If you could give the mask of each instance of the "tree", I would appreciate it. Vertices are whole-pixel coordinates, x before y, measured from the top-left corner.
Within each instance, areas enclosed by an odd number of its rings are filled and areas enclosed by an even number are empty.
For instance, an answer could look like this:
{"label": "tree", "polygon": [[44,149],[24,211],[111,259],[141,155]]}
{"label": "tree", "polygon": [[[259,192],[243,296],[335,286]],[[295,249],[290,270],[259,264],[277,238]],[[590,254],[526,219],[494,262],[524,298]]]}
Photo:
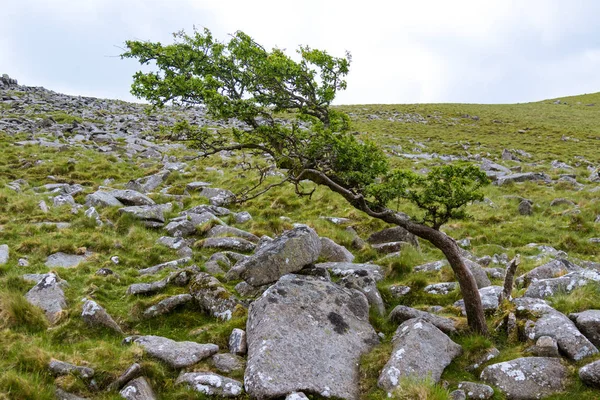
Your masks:
{"label": "tree", "polygon": [[[226,44],[215,40],[208,29],[189,35],[182,31],[174,34],[175,42],[168,45],[138,41],[126,41],[127,50],[121,57],[138,59],[141,64],[155,64],[157,71],[135,74],[131,93],[160,107],[170,103],[184,105],[204,105],[211,116],[218,119],[235,118],[244,123],[244,128],[233,128],[229,135],[222,132],[216,133],[184,123],[177,124],[173,131],[186,137],[205,157],[224,150],[243,152],[257,160],[266,160],[287,173],[280,182],[267,184],[266,175],[269,165],[255,164],[260,176],[256,184],[240,193],[236,200],[244,201],[257,196],[274,186],[291,183],[298,195],[309,196],[314,192],[314,185],[307,189],[306,181],[325,186],[340,195],[354,207],[372,217],[402,227],[413,234],[430,242],[443,252],[455,274],[463,294],[469,326],[475,331],[486,335],[487,327],[476,282],[463,260],[455,240],[440,231],[440,227],[451,219],[465,219],[464,207],[470,202],[483,199],[479,189],[488,182],[486,175],[476,167],[449,165],[434,168],[425,176],[410,171],[392,170],[382,150],[370,140],[360,141],[349,131],[350,120],[347,115],[330,106],[337,92],[345,89],[351,58],[349,54],[340,58],[306,46],[299,46],[297,62],[280,49],[266,50],[243,32],[235,32]],[[390,205],[415,203],[422,212],[411,218]],[[279,113],[285,113],[285,119],[278,118]]]}

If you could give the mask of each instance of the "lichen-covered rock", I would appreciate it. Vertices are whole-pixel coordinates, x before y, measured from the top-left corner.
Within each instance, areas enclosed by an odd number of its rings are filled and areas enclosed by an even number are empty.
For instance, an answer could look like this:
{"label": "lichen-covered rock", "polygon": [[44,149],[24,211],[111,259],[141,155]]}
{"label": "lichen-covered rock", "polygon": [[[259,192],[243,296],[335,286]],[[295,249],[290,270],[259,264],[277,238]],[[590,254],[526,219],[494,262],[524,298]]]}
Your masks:
{"label": "lichen-covered rock", "polygon": [[579,371],[579,376],[582,381],[586,384],[600,389],[600,360],[596,360],[598,361],[593,362],[582,367]]}
{"label": "lichen-covered rock", "polygon": [[250,396],[258,398],[269,398],[282,396],[295,391],[305,391],[323,396],[358,400],[358,364],[360,356],[371,349],[379,340],[369,321],[369,308],[367,300],[363,294],[357,291],[343,288],[331,282],[317,277],[290,274],[284,276],[257,300],[251,304],[247,324],[248,360],[245,376],[245,387]]}
{"label": "lichen-covered rock", "polygon": [[85,199],[85,206],[103,207],[117,206],[121,207],[125,205],[109,193],[105,191],[97,191],[97,192],[87,195]]}
{"label": "lichen-covered rock", "polygon": [[238,273],[245,281],[254,286],[259,286],[277,281],[283,275],[301,270],[304,266],[316,262],[321,250],[321,243],[315,231],[305,226],[300,226],[284,233],[272,241],[259,248],[255,254],[239,262],[228,272],[228,276]]}
{"label": "lichen-covered rock", "polygon": [[58,376],[74,374],[84,379],[92,379],[95,373],[94,369],[87,367],[77,366],[73,364],[58,360],[52,358],[48,365],[49,370],[51,371],[53,375]]}
{"label": "lichen-covered rock", "polygon": [[60,283],[57,276],[53,273],[49,273],[35,285],[32,289],[28,291],[25,297],[29,303],[42,309],[45,313],[46,317],[52,324],[58,321],[62,312],[67,306],[64,293],[60,286]]}
{"label": "lichen-covered rock", "polygon": [[79,396],[67,392],[59,388],[57,388],[55,392],[55,396],[57,400],[87,400],[87,398],[83,398]]}
{"label": "lichen-covered rock", "polygon": [[392,311],[389,316],[389,319],[398,323],[402,323],[410,319],[420,318],[432,324],[444,332],[448,334],[456,332],[455,322],[452,319],[435,315],[430,313],[402,305],[397,305]]}
{"label": "lichen-covered rock", "polygon": [[355,258],[353,254],[343,246],[336,243],[332,240],[323,236],[320,240],[322,245],[320,254],[319,258],[327,262],[347,262],[351,263]]}
{"label": "lichen-covered rock", "polygon": [[239,300],[224,287],[218,279],[205,272],[199,272],[194,278],[190,287],[190,293],[202,309],[206,312],[215,317],[225,320],[231,319],[234,309],[240,304]]}
{"label": "lichen-covered rock", "polygon": [[570,314],[569,317],[575,324],[581,333],[585,336],[598,348],[600,348],[600,310],[587,310],[582,312]]}
{"label": "lichen-covered rock", "polygon": [[391,356],[381,372],[378,381],[378,386],[390,393],[401,383],[402,378],[420,379],[429,376],[434,382],[438,382],[444,370],[452,361],[456,357],[461,354],[462,350],[461,346],[455,343],[445,334],[432,324],[421,318],[412,318],[402,323],[397,329],[392,340],[393,348]]}
{"label": "lichen-covered rock", "polygon": [[382,317],[385,313],[385,305],[381,295],[376,285],[376,280],[367,274],[359,275],[352,274],[344,276],[338,283],[340,285],[344,287],[361,291],[366,297],[371,307]]}
{"label": "lichen-covered rock", "polygon": [[177,308],[192,301],[193,297],[189,294],[180,294],[178,295],[171,296],[160,301],[156,304],[146,309],[142,314],[143,318],[147,319],[156,317],[162,315],[168,314]]}
{"label": "lichen-covered rock", "polygon": [[143,222],[147,226],[153,228],[161,227],[165,221],[163,211],[164,208],[159,205],[157,206],[131,206],[118,209],[120,213],[130,215],[135,218]]}
{"label": "lichen-covered rock", "polygon": [[245,355],[247,351],[246,332],[243,330],[238,328],[234,328],[231,333],[229,339],[228,344],[230,353],[238,355]]}
{"label": "lichen-covered rock", "polygon": [[538,316],[537,320],[533,324],[527,333],[529,340],[536,340],[542,336],[549,336],[556,339],[560,351],[570,359],[576,361],[598,353],[596,348],[577,328],[573,322],[563,314],[549,306],[544,300],[532,298],[522,297],[513,300],[517,308],[517,312],[526,311],[531,312]]}
{"label": "lichen-covered rock", "polygon": [[123,332],[119,325],[115,322],[113,318],[107,313],[105,309],[92,300],[88,300],[84,303],[81,316],[85,323],[89,325],[94,327],[101,326],[110,329],[119,334],[123,334]]}
{"label": "lichen-covered rock", "polygon": [[394,298],[400,298],[408,294],[411,290],[412,289],[408,286],[404,285],[392,285],[388,288],[390,292]]}
{"label": "lichen-covered rock", "polygon": [[217,225],[212,228],[207,232],[206,237],[218,237],[229,236],[242,238],[255,244],[259,242],[260,238],[253,234],[243,230],[237,228],[224,225]]}
{"label": "lichen-covered rock", "polygon": [[528,400],[541,399],[547,396],[563,391],[567,383],[568,371],[566,367],[561,364],[559,360],[555,358],[537,357],[526,357],[487,366],[481,373],[481,379],[485,382],[498,388],[506,395],[508,400]]}
{"label": "lichen-covered rock", "polygon": [[[494,311],[498,308],[499,304],[499,297],[503,291],[503,287],[499,286],[489,286],[479,289],[479,292],[483,307],[484,311]],[[454,307],[459,307],[461,310],[463,315],[466,315],[466,312],[463,298],[454,303]]]}
{"label": "lichen-covered rock", "polygon": [[143,269],[141,269],[137,272],[141,275],[150,275],[155,274],[162,270],[167,268],[172,269],[178,269],[179,267],[188,263],[191,261],[191,257],[183,257],[183,258],[163,263],[150,267]]}
{"label": "lichen-covered rock", "polygon": [[157,204],[147,196],[143,194],[133,190],[113,190],[108,192],[112,196],[118,200],[123,204],[127,206],[151,206]]}
{"label": "lichen-covered rock", "polygon": [[173,219],[166,225],[165,229],[171,236],[184,237],[195,234],[198,226],[201,226],[210,222],[220,225],[225,223],[212,213],[207,211],[208,212],[196,213],[188,213],[182,216]]}
{"label": "lichen-covered rock", "polygon": [[243,252],[250,252],[254,250],[257,245],[245,239],[237,237],[209,237],[209,238],[202,240],[202,247],[208,249],[212,249],[227,250]]}
{"label": "lichen-covered rock", "polygon": [[499,177],[494,183],[496,185],[501,186],[505,185],[509,183],[515,183],[529,181],[536,181],[549,182],[552,180],[548,176],[542,173],[532,172],[528,172],[524,173],[518,173]]}
{"label": "lichen-covered rock", "polygon": [[543,279],[533,281],[527,289],[524,295],[525,297],[544,298],[552,296],[560,292],[564,292],[568,293],[578,287],[585,285],[590,282],[600,282],[600,273],[592,270],[582,270],[580,271],[572,272],[557,278]]}
{"label": "lichen-covered rock", "polygon": [[185,373],[181,373],[174,384],[186,384],[192,389],[207,396],[232,397],[236,397],[243,393],[243,387],[241,382],[210,372],[189,372]]}
{"label": "lichen-covered rock", "polygon": [[518,277],[515,282],[520,285],[526,285],[535,280],[555,278],[568,273],[580,270],[581,268],[565,259],[558,258],[550,261],[544,264],[534,268],[528,272]]}
{"label": "lichen-covered rock", "polygon": [[153,294],[161,291],[166,288],[168,280],[167,279],[163,279],[158,281],[147,283],[136,283],[129,286],[127,290],[127,294],[133,295],[148,294]]}
{"label": "lichen-covered rock", "polygon": [[463,261],[474,277],[476,282],[479,289],[486,287],[491,286],[491,282],[487,275],[483,269],[482,266],[477,263],[466,258],[463,258]]}
{"label": "lichen-covered rock", "polygon": [[494,390],[490,386],[483,384],[465,381],[458,383],[458,388],[464,391],[467,399],[482,399],[484,400],[492,398],[494,394]]}
{"label": "lichen-covered rock", "polygon": [[243,370],[245,363],[243,358],[237,355],[230,353],[220,353],[212,356],[211,361],[213,365],[218,371],[226,373]]}
{"label": "lichen-covered rock", "polygon": [[129,181],[126,185],[127,189],[143,193],[147,193],[151,192],[162,184],[167,179],[170,174],[170,171],[166,170],[165,171],[161,171],[155,174]]}
{"label": "lichen-covered rock", "polygon": [[174,368],[184,368],[195,364],[204,359],[209,357],[218,352],[218,346],[214,344],[201,344],[194,342],[186,341],[178,342],[164,337],[156,336],[140,336],[135,339],[134,343],[138,344],[144,348],[148,354],[165,362]]}
{"label": "lichen-covered rock", "polygon": [[382,280],[384,276],[383,269],[379,265],[373,264],[359,264],[344,262],[327,262],[325,263],[321,263],[314,265],[318,268],[323,268],[329,271],[333,276],[343,277],[349,275],[363,276],[368,275],[377,281]]}
{"label": "lichen-covered rock", "polygon": [[440,283],[436,283],[427,285],[422,289],[426,292],[430,294],[441,295],[446,295],[454,290],[459,287],[457,282],[442,282]]}
{"label": "lichen-covered rock", "polygon": [[124,399],[129,400],[158,400],[152,388],[149,383],[145,377],[138,377],[128,382],[119,393]]}
{"label": "lichen-covered rock", "polygon": [[529,350],[533,355],[541,357],[560,357],[557,340],[555,338],[548,336],[540,336],[537,340],[535,345],[530,348]]}
{"label": "lichen-covered rock", "polygon": [[367,242],[373,245],[395,242],[405,242],[410,244],[416,247],[419,247],[418,238],[412,234],[402,227],[396,226],[397,227],[388,228],[378,232],[372,234],[367,240]]}

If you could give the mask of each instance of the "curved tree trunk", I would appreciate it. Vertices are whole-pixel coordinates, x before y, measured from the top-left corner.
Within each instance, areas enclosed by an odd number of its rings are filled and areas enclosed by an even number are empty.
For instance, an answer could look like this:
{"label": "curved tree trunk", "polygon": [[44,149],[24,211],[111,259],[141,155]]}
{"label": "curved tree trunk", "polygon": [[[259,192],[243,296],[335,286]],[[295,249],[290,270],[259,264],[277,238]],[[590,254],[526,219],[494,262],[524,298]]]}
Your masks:
{"label": "curved tree trunk", "polygon": [[315,183],[323,185],[340,194],[355,208],[364,212],[368,215],[388,223],[400,226],[415,235],[430,242],[437,248],[441,250],[447,259],[459,283],[464,302],[469,327],[475,332],[487,336],[488,331],[481,299],[475,279],[461,257],[460,252],[455,240],[440,231],[426,225],[414,222],[405,215],[388,209],[377,211],[370,209],[363,196],[354,193],[333,181],[320,171],[312,170],[304,170],[298,178],[309,179]]}

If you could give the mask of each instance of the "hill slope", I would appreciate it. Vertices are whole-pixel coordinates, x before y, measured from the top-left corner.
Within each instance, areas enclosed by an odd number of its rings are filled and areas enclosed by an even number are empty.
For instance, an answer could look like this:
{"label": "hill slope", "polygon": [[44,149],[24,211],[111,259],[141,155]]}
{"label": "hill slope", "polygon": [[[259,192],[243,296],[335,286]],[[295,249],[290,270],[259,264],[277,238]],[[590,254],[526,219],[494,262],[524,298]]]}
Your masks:
{"label": "hill slope", "polygon": [[[138,344],[122,345],[124,336],[152,335],[219,346],[221,353],[227,353],[229,336],[233,329],[246,329],[247,307],[257,293],[242,292],[239,279],[226,273],[238,260],[253,254],[255,240],[265,235],[274,238],[302,223],[353,252],[354,262],[380,265],[385,277],[377,283],[386,317],[398,304],[427,310],[440,305],[439,314],[451,318],[459,330],[450,336],[464,351],[446,368],[442,376],[452,390],[462,381],[479,381],[483,366],[524,356],[531,343],[497,330],[490,339],[463,333],[466,324],[457,304],[461,293],[451,285],[447,295],[424,289],[427,284],[454,282],[450,268],[439,263],[436,268],[414,268],[443,258],[440,252],[422,242],[419,248],[398,244],[387,246],[399,254],[388,255],[374,245],[360,243],[385,226],[357,212],[335,195],[319,187],[311,199],[296,197],[292,188],[281,186],[246,204],[216,208],[227,192],[202,191],[204,186],[238,192],[253,178],[235,154],[225,153],[203,160],[185,143],[166,141],[169,126],[181,119],[213,129],[227,129],[237,121],[210,121],[201,108],[167,108],[146,113],[147,106],[118,101],[61,95],[42,88],[20,86],[4,80],[0,90],[0,246],[0,290],[0,371],[0,398],[54,399],[56,387],[87,398],[120,399],[118,391],[104,390],[135,362],[161,399],[197,398],[198,394],[176,382],[181,370],[153,357]],[[572,270],[600,271],[600,152],[600,93],[517,105],[429,104],[425,105],[362,105],[338,107],[350,115],[357,135],[374,139],[384,147],[393,164],[418,171],[449,162],[471,162],[483,167],[497,183],[485,189],[486,201],[469,207],[472,219],[442,227],[447,234],[461,241],[466,257],[482,265],[493,285],[501,285],[508,260],[521,253],[518,276],[560,258]],[[370,322],[383,339],[363,356],[358,374],[362,398],[382,398],[387,395],[376,386],[379,373],[390,356],[392,336],[398,325],[372,310]],[[593,276],[546,297],[553,307],[566,314],[598,307],[600,292]],[[65,299],[50,321],[38,307],[32,306],[30,290],[42,277],[24,274],[46,274],[50,272],[67,284],[59,284]],[[555,394],[552,399],[598,398],[600,391],[584,386],[576,375],[578,368],[599,356],[571,362],[561,348],[569,372],[566,394]],[[209,300],[200,300],[189,280],[202,270],[221,280],[220,293]],[[102,306],[124,333],[85,323],[84,298]],[[51,372],[47,366],[52,358],[95,368],[93,379],[78,373]],[[209,358],[186,368],[190,371],[213,371],[241,381],[244,369],[222,373]],[[187,272],[188,278],[173,277],[173,264],[146,276],[140,270],[188,257],[175,272]],[[492,347],[499,349],[499,356],[473,370],[466,369]],[[500,312],[490,312],[489,323],[495,328],[514,307],[506,304]],[[239,304],[216,312],[206,303],[222,305],[222,300],[240,297]],[[143,294],[131,294],[133,284],[161,282]],[[208,242],[207,235],[244,237],[247,241]],[[511,183],[517,173],[536,173],[530,181]],[[513,290],[514,298],[527,293],[527,279]],[[174,296],[182,303],[176,307],[159,303]],[[153,316],[147,309],[158,304],[164,315]],[[572,271],[559,268],[544,278],[552,278]],[[428,389],[447,399],[447,391],[439,386]],[[518,315],[522,339],[527,316]],[[215,216],[193,220],[207,210]],[[58,266],[62,261],[78,265],[68,268]],[[333,259],[321,252],[319,262]],[[409,292],[399,296],[403,286],[411,287]],[[410,391],[398,398],[414,398]],[[222,223],[230,228],[210,229]],[[498,389],[494,398],[505,398]],[[415,392],[428,385],[416,384]]]}

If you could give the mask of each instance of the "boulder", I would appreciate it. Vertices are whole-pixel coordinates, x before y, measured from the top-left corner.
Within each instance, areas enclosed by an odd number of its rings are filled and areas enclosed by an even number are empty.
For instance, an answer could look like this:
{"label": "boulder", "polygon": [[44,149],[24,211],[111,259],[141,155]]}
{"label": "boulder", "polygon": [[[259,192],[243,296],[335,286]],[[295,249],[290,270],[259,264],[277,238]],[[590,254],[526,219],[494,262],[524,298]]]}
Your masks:
{"label": "boulder", "polygon": [[61,252],[60,252],[49,255],[46,260],[45,265],[50,268],[58,268],[56,267],[65,268],[73,268],[77,266],[88,258],[89,254],[84,255],[80,255],[68,254]]}
{"label": "boulder", "polygon": [[114,381],[107,387],[107,391],[112,391],[121,389],[126,383],[140,376],[142,372],[142,368],[140,364],[134,363],[129,367]]}
{"label": "boulder", "polygon": [[203,212],[201,213],[190,213],[173,219],[166,225],[165,229],[171,236],[184,237],[192,235],[196,233],[197,227],[212,222],[219,224],[225,224],[211,212]]}
{"label": "boulder", "polygon": [[438,382],[444,370],[452,361],[463,352],[461,346],[455,343],[445,334],[432,324],[421,318],[412,318],[402,323],[397,329],[392,340],[393,348],[391,356],[381,372],[378,381],[378,386],[390,393],[399,386],[402,378],[420,379],[429,376],[433,382]]}
{"label": "boulder", "polygon": [[239,300],[228,291],[221,283],[218,279],[205,272],[199,272],[194,278],[190,286],[190,293],[202,309],[210,315],[225,320],[231,319],[234,309],[240,304]]}
{"label": "boulder", "polygon": [[526,285],[535,280],[549,279],[561,276],[567,274],[567,273],[581,270],[581,268],[565,259],[559,258],[558,259],[554,259],[544,264],[534,268],[528,272],[518,277],[515,282],[520,285]]}
{"label": "boulder", "polygon": [[255,244],[259,242],[260,238],[253,234],[243,230],[237,228],[224,225],[217,225],[212,228],[207,232],[206,236],[210,238],[217,237],[230,236],[242,238]]}
{"label": "boulder", "polygon": [[524,200],[519,203],[518,210],[520,215],[522,215],[529,216],[533,214],[533,205],[532,201]]}
{"label": "boulder", "polygon": [[238,328],[234,328],[229,338],[228,344],[230,353],[238,355],[245,355],[247,351],[246,332],[243,330]]}
{"label": "boulder", "polygon": [[170,171],[161,171],[161,172],[148,176],[129,181],[126,185],[127,189],[143,193],[147,193],[151,192],[162,184],[167,179],[170,174]]}
{"label": "boulder", "polygon": [[146,294],[153,294],[161,291],[166,288],[168,279],[161,279],[163,280],[147,283],[136,283],[129,286],[127,290],[127,294],[133,295]]}
{"label": "boulder", "polygon": [[389,286],[389,290],[392,296],[397,299],[402,297],[408,294],[411,290],[410,286],[396,284],[398,285],[393,285]]}
{"label": "boulder", "polygon": [[321,250],[319,258],[327,262],[346,262],[350,263],[355,259],[354,255],[343,246],[336,243],[332,240],[328,238],[323,237],[320,238],[321,244]]}
{"label": "boulder", "polygon": [[490,386],[483,384],[471,382],[463,381],[458,384],[458,389],[463,390],[465,393],[467,399],[488,399],[492,398],[494,394],[494,390]]}
{"label": "boulder", "polygon": [[145,377],[138,377],[128,382],[119,393],[124,399],[129,400],[156,400],[157,398],[149,383]]}
{"label": "boulder", "polygon": [[203,248],[210,249],[228,250],[240,252],[250,252],[254,250],[256,246],[256,244],[245,239],[236,237],[209,237],[201,242]]}
{"label": "boulder", "polygon": [[86,196],[85,201],[85,205],[89,207],[91,206],[98,207],[106,207],[115,206],[122,207],[125,205],[109,193],[105,191],[98,191],[93,193]]}
{"label": "boulder", "polygon": [[463,261],[468,269],[470,270],[476,282],[479,289],[490,286],[491,282],[487,275],[482,266],[477,263],[466,258],[463,258]]}
{"label": "boulder", "polygon": [[188,263],[191,261],[191,257],[183,257],[183,258],[163,263],[150,267],[143,269],[141,269],[138,271],[140,275],[150,275],[155,274],[162,270],[167,268],[172,269],[178,269],[179,267]]}
{"label": "boulder", "polygon": [[78,396],[71,393],[69,393],[59,388],[58,387],[55,391],[55,396],[57,400],[87,400],[87,398],[83,398]]}
{"label": "boulder", "polygon": [[419,247],[418,238],[400,226],[395,226],[397,227],[388,228],[378,232],[372,234],[366,241],[372,245],[388,243],[393,242],[405,242],[410,244],[416,247]]}
{"label": "boulder", "polygon": [[148,308],[143,312],[142,316],[147,319],[152,318],[172,312],[176,308],[188,303],[194,298],[189,294],[181,294],[177,295],[171,296],[160,301],[156,304]]}
{"label": "boulder", "polygon": [[[479,289],[479,292],[484,310],[485,311],[495,311],[499,306],[499,297],[503,291],[503,287],[499,286],[490,286]],[[459,307],[461,310],[463,315],[466,315],[466,310],[464,304],[464,300],[462,299],[454,303],[454,307]]]}
{"label": "boulder", "polygon": [[243,370],[245,362],[243,358],[237,355],[229,353],[220,353],[212,356],[211,361],[214,367],[220,372],[229,373]]}
{"label": "boulder", "polygon": [[452,319],[435,315],[430,313],[402,305],[397,305],[392,311],[389,316],[389,319],[400,324],[408,320],[418,318],[425,320],[447,334],[456,333],[455,323]]}
{"label": "boulder", "polygon": [[582,312],[570,314],[569,317],[575,324],[581,333],[591,342],[598,348],[600,348],[600,310],[587,310]]}
{"label": "boulder", "polygon": [[153,228],[161,227],[164,224],[165,220],[163,212],[164,207],[160,205],[155,206],[130,206],[119,209],[119,213],[123,214],[127,214],[143,222],[147,226]]}
{"label": "boulder", "polygon": [[150,356],[157,358],[174,368],[184,368],[195,364],[204,359],[209,357],[218,352],[218,346],[214,344],[201,344],[194,342],[186,341],[178,342],[164,337],[156,336],[139,336],[133,342],[143,347]]}
{"label": "boulder", "polygon": [[555,338],[548,336],[540,336],[537,340],[535,345],[528,349],[533,355],[541,357],[560,357],[557,340]]}
{"label": "boulder", "polygon": [[506,395],[507,399],[514,400],[530,400],[539,399],[560,392],[564,390],[567,382],[568,372],[567,368],[561,364],[559,360],[555,358],[537,357],[524,357],[505,362],[494,364],[487,367],[482,371],[480,378],[485,382],[498,388]]}
{"label": "boulder", "polygon": [[379,265],[373,264],[359,264],[344,262],[328,262],[326,263],[319,263],[314,266],[318,268],[323,268],[329,271],[332,275],[340,277],[351,275],[361,276],[368,275],[377,281],[383,280],[384,274],[383,269]]}
{"label": "boulder", "polygon": [[147,196],[141,193],[134,190],[113,190],[108,193],[119,201],[126,206],[151,206],[157,204]]}
{"label": "boulder", "polygon": [[81,378],[86,379],[92,379],[95,373],[94,369],[87,367],[77,366],[73,364],[58,360],[54,359],[51,359],[48,365],[48,367],[52,374],[56,376],[61,376],[73,374]]}
{"label": "boulder", "polygon": [[552,180],[546,175],[542,173],[532,172],[527,172],[525,173],[518,173],[499,177],[494,183],[495,185],[502,186],[511,183],[516,183],[528,181],[539,181],[548,183]]}
{"label": "boulder", "polygon": [[454,290],[459,287],[458,282],[442,282],[428,285],[423,288],[424,291],[430,294],[439,295],[446,295]]}
{"label": "boulder", "polygon": [[385,305],[381,295],[376,285],[375,279],[368,275],[353,275],[345,275],[338,283],[340,285],[347,288],[361,291],[366,297],[372,309],[374,309],[380,316],[384,316],[385,312]]}
{"label": "boulder", "polygon": [[235,213],[234,215],[234,219],[235,223],[240,224],[242,224],[251,220],[252,220],[252,217],[250,213],[246,211],[242,211],[244,212]]}
{"label": "boulder", "polygon": [[85,323],[91,326],[96,327],[101,326],[109,329],[119,334],[123,334],[123,332],[119,325],[115,322],[113,318],[107,313],[105,309],[92,300],[88,300],[84,303],[81,316]]}
{"label": "boulder", "polygon": [[283,396],[295,391],[305,391],[323,396],[347,399],[359,399],[358,382],[359,378],[358,363],[361,355],[369,351],[379,340],[369,321],[369,308],[367,300],[363,294],[357,291],[343,288],[333,283],[317,277],[290,274],[283,277],[250,306],[247,325],[248,359],[245,377],[245,389],[251,397],[268,398]]}
{"label": "boulder", "polygon": [[306,226],[300,226],[284,233],[272,241],[259,248],[255,254],[237,263],[228,273],[228,277],[238,274],[250,285],[259,286],[277,281],[283,275],[301,270],[305,266],[314,263],[317,259],[321,250],[321,243],[315,231]]}
{"label": "boulder", "polygon": [[32,289],[28,291],[25,297],[29,303],[40,308],[44,311],[47,318],[52,324],[58,321],[63,311],[67,306],[64,293],[60,286],[58,278],[55,274],[49,273],[35,285]]}
{"label": "boulder", "polygon": [[414,272],[430,272],[442,270],[441,269],[441,268],[449,263],[445,260],[439,260],[416,266],[413,269]]}
{"label": "boulder", "polygon": [[568,293],[578,287],[583,286],[590,282],[600,282],[600,273],[592,270],[582,270],[580,271],[572,272],[556,278],[542,279],[534,281],[529,285],[524,295],[525,297],[540,298],[544,298],[552,296],[558,293]]}
{"label": "boulder", "polygon": [[210,372],[189,372],[185,373],[181,373],[175,382],[175,384],[184,384],[188,386],[192,389],[207,396],[230,397],[238,397],[243,391],[243,386],[241,382]]}
{"label": "boulder", "polygon": [[573,322],[563,314],[549,306],[544,300],[532,298],[522,297],[513,300],[518,312],[526,311],[534,314],[539,317],[528,330],[526,333],[530,340],[536,340],[543,336],[548,336],[556,339],[560,351],[571,360],[578,361],[584,358],[599,353],[596,348],[577,328]]}
{"label": "boulder", "polygon": [[582,367],[579,371],[579,376],[582,381],[586,384],[600,389],[600,360],[596,360],[598,361],[593,362]]}

